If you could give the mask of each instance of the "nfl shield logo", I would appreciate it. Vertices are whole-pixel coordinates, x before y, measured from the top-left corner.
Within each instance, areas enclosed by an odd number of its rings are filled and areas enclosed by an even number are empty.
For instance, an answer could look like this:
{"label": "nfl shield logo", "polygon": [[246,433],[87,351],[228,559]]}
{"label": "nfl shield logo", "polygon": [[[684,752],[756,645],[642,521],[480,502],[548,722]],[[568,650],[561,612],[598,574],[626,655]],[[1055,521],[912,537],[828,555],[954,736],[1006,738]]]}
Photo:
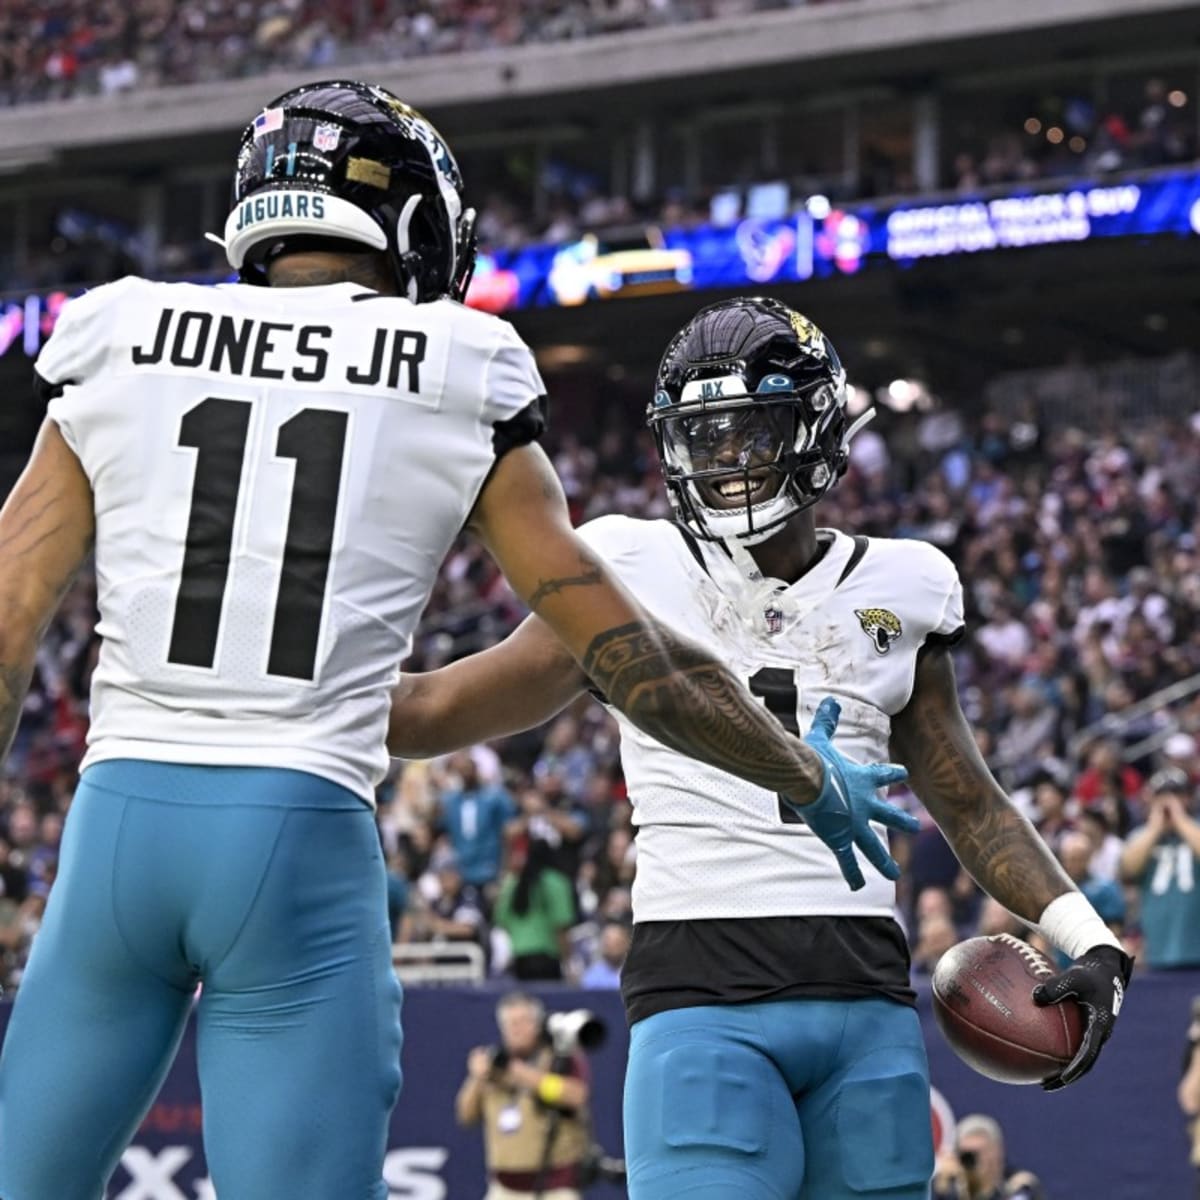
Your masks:
{"label": "nfl shield logo", "polygon": [[313,145],[318,151],[331,152],[336,149],[340,141],[341,131],[339,127],[331,125],[320,125],[315,131],[313,137]]}
{"label": "nfl shield logo", "polygon": [[781,632],[783,625],[783,614],[781,610],[773,606],[767,607],[764,611],[764,615],[767,633],[770,635],[775,635]]}

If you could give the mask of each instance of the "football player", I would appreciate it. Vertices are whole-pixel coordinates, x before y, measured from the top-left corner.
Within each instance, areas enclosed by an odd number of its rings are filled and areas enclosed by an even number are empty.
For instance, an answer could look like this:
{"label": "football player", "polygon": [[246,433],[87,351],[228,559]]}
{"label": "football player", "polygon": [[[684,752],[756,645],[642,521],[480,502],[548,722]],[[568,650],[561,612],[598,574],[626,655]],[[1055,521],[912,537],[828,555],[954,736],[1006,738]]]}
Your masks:
{"label": "football player", "polygon": [[559,484],[535,440],[542,429],[542,384],[530,353],[508,324],[461,305],[473,263],[473,221],[453,156],[430,123],[383,88],[343,82],[308,85],[275,99],[242,134],[224,247],[242,283],[214,288],[126,279],[69,304],[36,367],[50,409],[29,464],[0,515],[0,756],[10,747],[40,634],[94,541],[102,645],[93,683],[89,749],[66,829],[59,874],[15,1004],[0,1062],[0,1194],[7,1200],[97,1200],[167,1071],[200,982],[197,1022],[207,1161],[217,1194],[232,1200],[380,1200],[387,1121],[399,1089],[399,988],[391,968],[384,870],[372,814],[373,788],[385,772],[389,697],[442,558],[464,524],[477,531],[522,597],[590,678],[647,736],[791,797],[846,863],[856,839],[884,871],[896,870],[866,818],[883,813],[875,785],[903,772],[845,762],[819,733],[807,745],[775,724],[718,658],[659,629],[571,529]]}
{"label": "football player", "polygon": [[[809,320],[773,299],[734,299],[703,310],[670,342],[648,412],[677,521],[601,517],[579,531],[651,613],[690,634],[743,679],[784,727],[839,725],[846,754],[867,761],[893,753],[966,867],[985,890],[1078,962],[1037,989],[1038,1004],[1077,999],[1087,1010],[1087,1036],[1075,1060],[1045,1086],[1070,1084],[1092,1066],[1117,1014],[1132,962],[988,772],[958,705],[951,648],[963,633],[962,591],[955,569],[937,549],[917,541],[864,538],[817,527],[814,506],[846,470],[849,437],[844,373],[832,345]],[[933,1163],[927,1069],[892,883],[878,874],[850,893],[790,800],[689,758],[617,715],[623,764],[638,830],[633,942],[621,979],[632,1032],[625,1096],[626,1151],[634,1200],[761,1198],[918,1200],[926,1196]],[[588,679],[535,614],[497,647],[434,672],[403,678],[392,711],[390,749],[404,756],[428,755],[539,724],[588,687]]]}

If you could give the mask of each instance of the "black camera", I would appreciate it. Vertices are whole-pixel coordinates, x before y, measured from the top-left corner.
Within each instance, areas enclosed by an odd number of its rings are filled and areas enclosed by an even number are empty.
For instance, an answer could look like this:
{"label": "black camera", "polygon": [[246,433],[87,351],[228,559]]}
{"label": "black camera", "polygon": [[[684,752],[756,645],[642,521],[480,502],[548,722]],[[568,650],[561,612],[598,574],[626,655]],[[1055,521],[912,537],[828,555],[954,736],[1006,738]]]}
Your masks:
{"label": "black camera", "polygon": [[503,1071],[508,1067],[511,1057],[509,1051],[503,1046],[491,1047],[491,1069],[494,1071]]}
{"label": "black camera", "polygon": [[963,1167],[967,1171],[972,1171],[978,1166],[978,1152],[973,1150],[961,1150],[958,1155],[960,1161]]}
{"label": "black camera", "polygon": [[626,1163],[624,1159],[607,1155],[599,1144],[593,1143],[589,1148],[580,1166],[580,1185],[585,1188],[600,1181],[622,1184],[627,1181]]}

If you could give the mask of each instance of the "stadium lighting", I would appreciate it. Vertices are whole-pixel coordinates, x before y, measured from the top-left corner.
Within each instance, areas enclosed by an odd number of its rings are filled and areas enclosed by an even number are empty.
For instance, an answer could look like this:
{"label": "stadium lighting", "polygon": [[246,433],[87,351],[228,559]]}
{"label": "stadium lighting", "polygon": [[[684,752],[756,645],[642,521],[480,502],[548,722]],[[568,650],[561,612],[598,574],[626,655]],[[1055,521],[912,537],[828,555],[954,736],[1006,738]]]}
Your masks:
{"label": "stadium lighting", "polygon": [[869,390],[854,384],[847,384],[847,412],[849,416],[854,417],[858,416],[871,406],[872,398]]}
{"label": "stadium lighting", "polygon": [[1070,140],[1068,144],[1070,149],[1076,153],[1082,153],[1086,148],[1087,142],[1081,135],[1075,135]]}
{"label": "stadium lighting", "polygon": [[1064,132],[1060,127],[1052,126],[1046,132],[1046,138],[1052,144],[1056,145],[1060,143],[1064,140]]}
{"label": "stadium lighting", "polygon": [[1028,117],[1024,123],[1025,132],[1031,135],[1035,135],[1041,132],[1042,124],[1038,118],[1034,117]]}
{"label": "stadium lighting", "polygon": [[816,220],[824,220],[831,212],[831,204],[828,198],[821,194],[815,194],[807,199],[806,208],[809,214]]}
{"label": "stadium lighting", "polygon": [[1188,98],[1186,93],[1179,89],[1174,89],[1169,93],[1167,98],[1170,105],[1177,108],[1185,106]]}

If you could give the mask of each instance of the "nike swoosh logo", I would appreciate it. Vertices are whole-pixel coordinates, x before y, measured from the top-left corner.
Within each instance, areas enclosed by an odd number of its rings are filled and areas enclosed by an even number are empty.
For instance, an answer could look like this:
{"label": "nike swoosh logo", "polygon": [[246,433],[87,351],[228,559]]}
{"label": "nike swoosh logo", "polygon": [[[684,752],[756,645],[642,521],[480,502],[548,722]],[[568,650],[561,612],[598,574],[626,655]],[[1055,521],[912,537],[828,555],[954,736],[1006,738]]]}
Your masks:
{"label": "nike swoosh logo", "polygon": [[849,814],[849,805],[844,792],[836,775],[830,772],[830,780],[837,795],[843,806],[844,811]]}

